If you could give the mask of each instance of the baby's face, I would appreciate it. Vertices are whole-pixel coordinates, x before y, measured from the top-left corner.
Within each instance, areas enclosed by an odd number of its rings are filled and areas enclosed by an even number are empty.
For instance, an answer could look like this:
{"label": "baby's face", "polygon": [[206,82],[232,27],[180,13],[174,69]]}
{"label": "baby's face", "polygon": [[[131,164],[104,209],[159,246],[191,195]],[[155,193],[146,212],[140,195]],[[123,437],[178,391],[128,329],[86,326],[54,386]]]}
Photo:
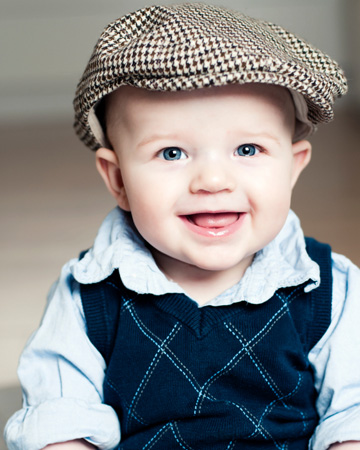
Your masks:
{"label": "baby's face", "polygon": [[121,176],[117,176],[116,198],[120,207],[131,212],[135,225],[142,236],[152,247],[155,260],[165,273],[176,280],[176,274],[184,265],[210,271],[238,273],[240,278],[253,259],[254,254],[265,246],[277,235],[284,224],[290,207],[291,193],[297,177],[310,157],[310,147],[306,140],[293,145],[294,110],[290,94],[283,88],[260,85],[247,85],[204,89],[188,92],[161,93],[128,87],[123,87],[111,95],[108,104],[108,136],[116,154]]}

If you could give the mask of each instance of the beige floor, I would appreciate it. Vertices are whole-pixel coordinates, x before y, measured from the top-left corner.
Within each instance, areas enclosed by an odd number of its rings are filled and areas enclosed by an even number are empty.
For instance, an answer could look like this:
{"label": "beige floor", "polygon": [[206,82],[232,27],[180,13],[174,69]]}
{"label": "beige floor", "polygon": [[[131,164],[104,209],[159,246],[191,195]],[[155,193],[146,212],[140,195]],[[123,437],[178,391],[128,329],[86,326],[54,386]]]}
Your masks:
{"label": "beige floor", "polygon": [[[92,153],[76,141],[70,122],[57,123],[37,123],[15,126],[0,125],[2,163],[1,168],[1,248],[0,271],[1,276],[0,309],[0,426],[4,425],[6,418],[20,405],[20,395],[16,377],[16,367],[19,354],[28,336],[38,326],[45,303],[46,293],[50,285],[58,275],[61,265],[80,250],[90,246],[99,224],[113,203],[95,172]],[[331,243],[335,251],[344,253],[360,266],[360,203],[360,117],[340,111],[337,118],[332,124],[321,128],[312,139],[314,150],[312,165],[305,172],[294,194],[293,208],[300,215],[306,233]],[[0,450],[5,449],[4,445],[0,440]]]}

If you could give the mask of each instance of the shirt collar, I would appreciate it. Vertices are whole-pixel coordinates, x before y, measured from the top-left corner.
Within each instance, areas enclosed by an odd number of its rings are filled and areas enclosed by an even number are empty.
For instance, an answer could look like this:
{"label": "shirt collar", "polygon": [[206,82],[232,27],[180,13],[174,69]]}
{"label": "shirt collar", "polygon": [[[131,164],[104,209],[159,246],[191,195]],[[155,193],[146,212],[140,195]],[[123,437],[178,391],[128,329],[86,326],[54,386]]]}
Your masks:
{"label": "shirt collar", "polygon": [[[127,288],[141,294],[148,293],[158,295],[169,293],[185,293],[179,285],[167,279],[157,266],[146,244],[134,227],[129,214],[115,208],[106,218],[100,228],[93,246],[80,261],[75,259],[71,268],[73,276],[81,284],[95,283],[104,280],[115,270],[119,270],[123,282]],[[219,306],[241,301],[257,304],[267,301],[280,288],[296,286],[308,282],[306,289],[308,291],[318,286],[320,281],[319,266],[311,260],[306,251],[304,236],[298,219],[294,212],[290,211],[284,226],[275,239],[255,255],[254,261],[246,271],[241,281],[204,305]]]}

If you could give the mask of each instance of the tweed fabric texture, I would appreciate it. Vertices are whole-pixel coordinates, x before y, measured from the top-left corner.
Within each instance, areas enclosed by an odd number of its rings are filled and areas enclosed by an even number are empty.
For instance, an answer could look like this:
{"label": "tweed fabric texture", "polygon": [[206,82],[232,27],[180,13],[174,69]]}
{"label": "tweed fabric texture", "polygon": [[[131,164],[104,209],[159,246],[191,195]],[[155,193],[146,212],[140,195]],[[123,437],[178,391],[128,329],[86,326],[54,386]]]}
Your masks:
{"label": "tweed fabric texture", "polygon": [[346,78],[340,67],[328,56],[293,34],[274,24],[245,16],[240,13],[220,7],[197,3],[147,7],[125,16],[109,24],[100,37],[77,88],[74,104],[75,114],[75,130],[82,141],[93,150],[104,144],[104,136],[95,109],[101,99],[122,85],[127,85],[154,90],[177,91],[239,83],[264,83],[284,86],[304,98],[307,106],[307,121],[311,126],[332,120],[334,100],[347,92]]}

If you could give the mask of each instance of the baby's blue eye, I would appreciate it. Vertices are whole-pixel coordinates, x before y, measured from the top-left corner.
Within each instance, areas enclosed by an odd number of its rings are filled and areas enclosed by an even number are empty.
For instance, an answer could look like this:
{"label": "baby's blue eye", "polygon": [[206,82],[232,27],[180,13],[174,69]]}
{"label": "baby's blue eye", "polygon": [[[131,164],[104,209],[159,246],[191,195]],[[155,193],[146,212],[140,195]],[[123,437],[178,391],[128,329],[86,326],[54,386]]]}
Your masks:
{"label": "baby's blue eye", "polygon": [[258,149],[255,145],[251,144],[245,144],[239,146],[236,151],[237,155],[242,156],[253,156],[258,153],[259,150]]}
{"label": "baby's blue eye", "polygon": [[186,155],[180,148],[176,147],[169,147],[164,149],[160,152],[160,156],[164,159],[169,161],[173,161],[182,159],[186,158]]}

